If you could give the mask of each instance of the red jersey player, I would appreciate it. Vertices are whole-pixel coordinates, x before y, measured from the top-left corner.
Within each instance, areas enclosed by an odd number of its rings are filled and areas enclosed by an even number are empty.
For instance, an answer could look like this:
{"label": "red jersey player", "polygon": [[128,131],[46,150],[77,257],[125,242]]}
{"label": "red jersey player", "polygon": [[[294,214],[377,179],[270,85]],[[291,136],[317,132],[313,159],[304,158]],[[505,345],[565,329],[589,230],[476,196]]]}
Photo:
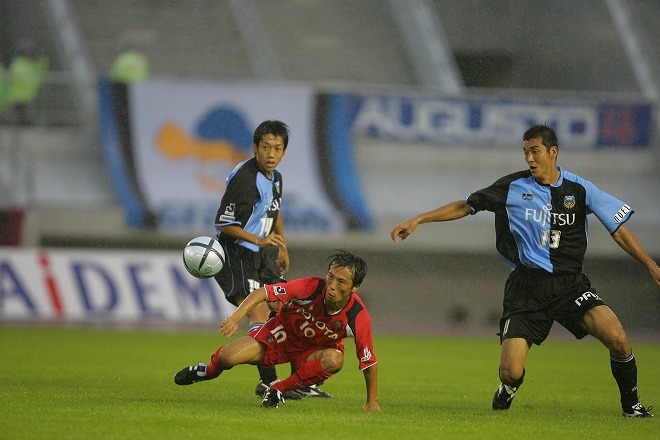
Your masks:
{"label": "red jersey player", "polygon": [[200,361],[197,365],[184,368],[175,375],[174,380],[177,385],[185,385],[216,378],[224,371],[240,364],[255,364],[274,365],[291,362],[297,371],[284,380],[274,383],[264,394],[261,406],[276,408],[286,392],[325,381],[342,368],[344,357],[343,338],[354,337],[359,365],[364,374],[366,385],[367,399],[363,409],[376,411],[380,409],[377,397],[377,360],[373,352],[370,317],[364,304],[356,293],[366,274],[366,264],[361,258],[346,251],[342,250],[331,256],[326,277],[308,277],[281,283],[267,285],[254,291],[242,302],[233,315],[223,321],[220,326],[220,332],[226,336],[232,336],[237,332],[239,322],[255,307],[263,301],[280,303],[278,312],[262,327],[216,350],[208,366]]}

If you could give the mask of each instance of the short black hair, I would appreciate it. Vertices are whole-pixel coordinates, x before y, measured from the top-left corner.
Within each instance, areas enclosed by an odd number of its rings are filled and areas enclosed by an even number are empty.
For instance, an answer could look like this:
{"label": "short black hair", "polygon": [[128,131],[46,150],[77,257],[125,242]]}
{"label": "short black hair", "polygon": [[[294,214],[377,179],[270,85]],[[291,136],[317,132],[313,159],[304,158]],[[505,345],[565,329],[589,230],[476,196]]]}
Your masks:
{"label": "short black hair", "polygon": [[277,137],[281,137],[284,143],[284,149],[285,151],[288,144],[290,132],[289,127],[283,122],[276,120],[266,120],[261,123],[255,130],[253,138],[253,144],[258,145],[264,136],[270,134]]}
{"label": "short black hair", "polygon": [[556,135],[554,129],[546,124],[536,124],[528,129],[523,136],[523,141],[526,141],[537,138],[540,138],[543,145],[549,150],[553,146],[559,147]]}
{"label": "short black hair", "polygon": [[334,266],[337,267],[348,268],[353,274],[353,285],[361,285],[367,273],[367,266],[365,261],[361,258],[345,249],[340,249],[335,251],[335,253],[328,258],[329,262],[328,269]]}

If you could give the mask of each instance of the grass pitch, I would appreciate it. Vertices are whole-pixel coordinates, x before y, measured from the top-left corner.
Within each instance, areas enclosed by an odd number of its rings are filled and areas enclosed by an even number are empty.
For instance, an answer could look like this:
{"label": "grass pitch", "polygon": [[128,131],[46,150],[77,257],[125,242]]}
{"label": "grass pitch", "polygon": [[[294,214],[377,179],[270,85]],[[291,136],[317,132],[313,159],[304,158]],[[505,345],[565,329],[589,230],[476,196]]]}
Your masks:
{"label": "grass pitch", "polygon": [[[238,366],[213,381],[179,388],[171,380],[178,369],[198,361],[206,361],[212,351],[228,340],[213,331],[197,332],[134,331],[58,328],[0,327],[0,439],[163,439],[204,438],[239,439],[429,439],[436,438],[511,439],[660,438],[660,419],[627,419],[621,416],[617,387],[611,375],[607,351],[596,341],[547,340],[542,347],[534,347],[528,360],[526,380],[509,412],[493,412],[489,406],[498,381],[499,344],[496,338],[376,335],[374,348],[379,359],[379,395],[382,412],[368,413],[360,410],[365,398],[364,380],[353,353],[353,342],[346,340],[347,354],[345,368],[322,387],[335,398],[289,401],[275,410],[262,409],[253,390],[258,376],[254,366]],[[660,406],[660,345],[647,343],[633,343],[638,362],[640,395],[644,404]],[[278,366],[280,377],[288,375],[289,366]]]}

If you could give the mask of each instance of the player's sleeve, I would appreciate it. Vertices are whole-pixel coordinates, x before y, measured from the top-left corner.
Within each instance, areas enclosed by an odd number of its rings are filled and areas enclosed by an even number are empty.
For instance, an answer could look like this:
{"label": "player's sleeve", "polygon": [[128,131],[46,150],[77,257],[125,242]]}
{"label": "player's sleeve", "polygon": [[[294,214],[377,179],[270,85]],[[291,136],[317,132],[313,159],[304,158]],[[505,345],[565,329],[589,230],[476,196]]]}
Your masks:
{"label": "player's sleeve", "polygon": [[304,299],[311,295],[315,290],[320,280],[316,278],[301,278],[282,283],[268,284],[264,285],[267,295],[267,302],[280,302],[284,303],[292,299]]}
{"label": "player's sleeve", "polygon": [[601,190],[589,181],[584,180],[580,183],[586,188],[586,203],[587,213],[593,213],[605,227],[611,235],[623,224],[630,218],[634,211],[631,207],[622,201]]}
{"label": "player's sleeve", "polygon": [[374,353],[371,329],[371,323],[369,314],[367,310],[363,309],[356,315],[354,332],[355,338],[356,354],[359,361],[359,369],[364,370],[377,363],[377,359]]}
{"label": "player's sleeve", "polygon": [[243,228],[249,219],[252,211],[254,197],[253,193],[256,189],[255,183],[251,181],[251,174],[238,172],[229,179],[225,193],[222,198],[221,203],[216,215],[215,222],[215,226],[225,226],[236,225]]}
{"label": "player's sleeve", "polygon": [[498,180],[491,185],[483,189],[471,193],[465,200],[467,204],[471,207],[473,215],[480,211],[489,211],[494,212],[501,206],[505,205],[509,184],[511,181],[509,175]]}

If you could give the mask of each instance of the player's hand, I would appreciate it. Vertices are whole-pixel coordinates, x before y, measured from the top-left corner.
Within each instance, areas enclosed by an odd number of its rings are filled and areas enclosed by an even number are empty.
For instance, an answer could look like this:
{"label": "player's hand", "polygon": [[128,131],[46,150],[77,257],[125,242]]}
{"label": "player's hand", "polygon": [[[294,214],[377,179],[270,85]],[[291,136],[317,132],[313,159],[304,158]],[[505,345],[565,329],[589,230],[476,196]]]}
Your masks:
{"label": "player's hand", "polygon": [[288,253],[288,250],[285,245],[284,247],[280,247],[277,260],[277,265],[279,270],[282,275],[285,275],[289,271],[290,265],[290,261]]}
{"label": "player's hand", "polygon": [[404,239],[414,232],[418,225],[418,223],[415,219],[411,219],[399,224],[392,229],[391,233],[391,237],[395,244],[398,244],[399,239],[403,240]]}
{"label": "player's hand", "polygon": [[377,401],[373,401],[375,402],[368,402],[363,406],[363,410],[368,411],[380,411],[380,407]]}
{"label": "player's hand", "polygon": [[225,336],[230,337],[236,334],[238,330],[238,326],[239,322],[232,317],[234,316],[230,316],[220,323],[219,332]]}
{"label": "player's hand", "polygon": [[272,233],[267,236],[260,239],[258,243],[255,243],[261,248],[269,246],[278,246],[281,248],[286,247],[286,243],[284,239],[280,234]]}

